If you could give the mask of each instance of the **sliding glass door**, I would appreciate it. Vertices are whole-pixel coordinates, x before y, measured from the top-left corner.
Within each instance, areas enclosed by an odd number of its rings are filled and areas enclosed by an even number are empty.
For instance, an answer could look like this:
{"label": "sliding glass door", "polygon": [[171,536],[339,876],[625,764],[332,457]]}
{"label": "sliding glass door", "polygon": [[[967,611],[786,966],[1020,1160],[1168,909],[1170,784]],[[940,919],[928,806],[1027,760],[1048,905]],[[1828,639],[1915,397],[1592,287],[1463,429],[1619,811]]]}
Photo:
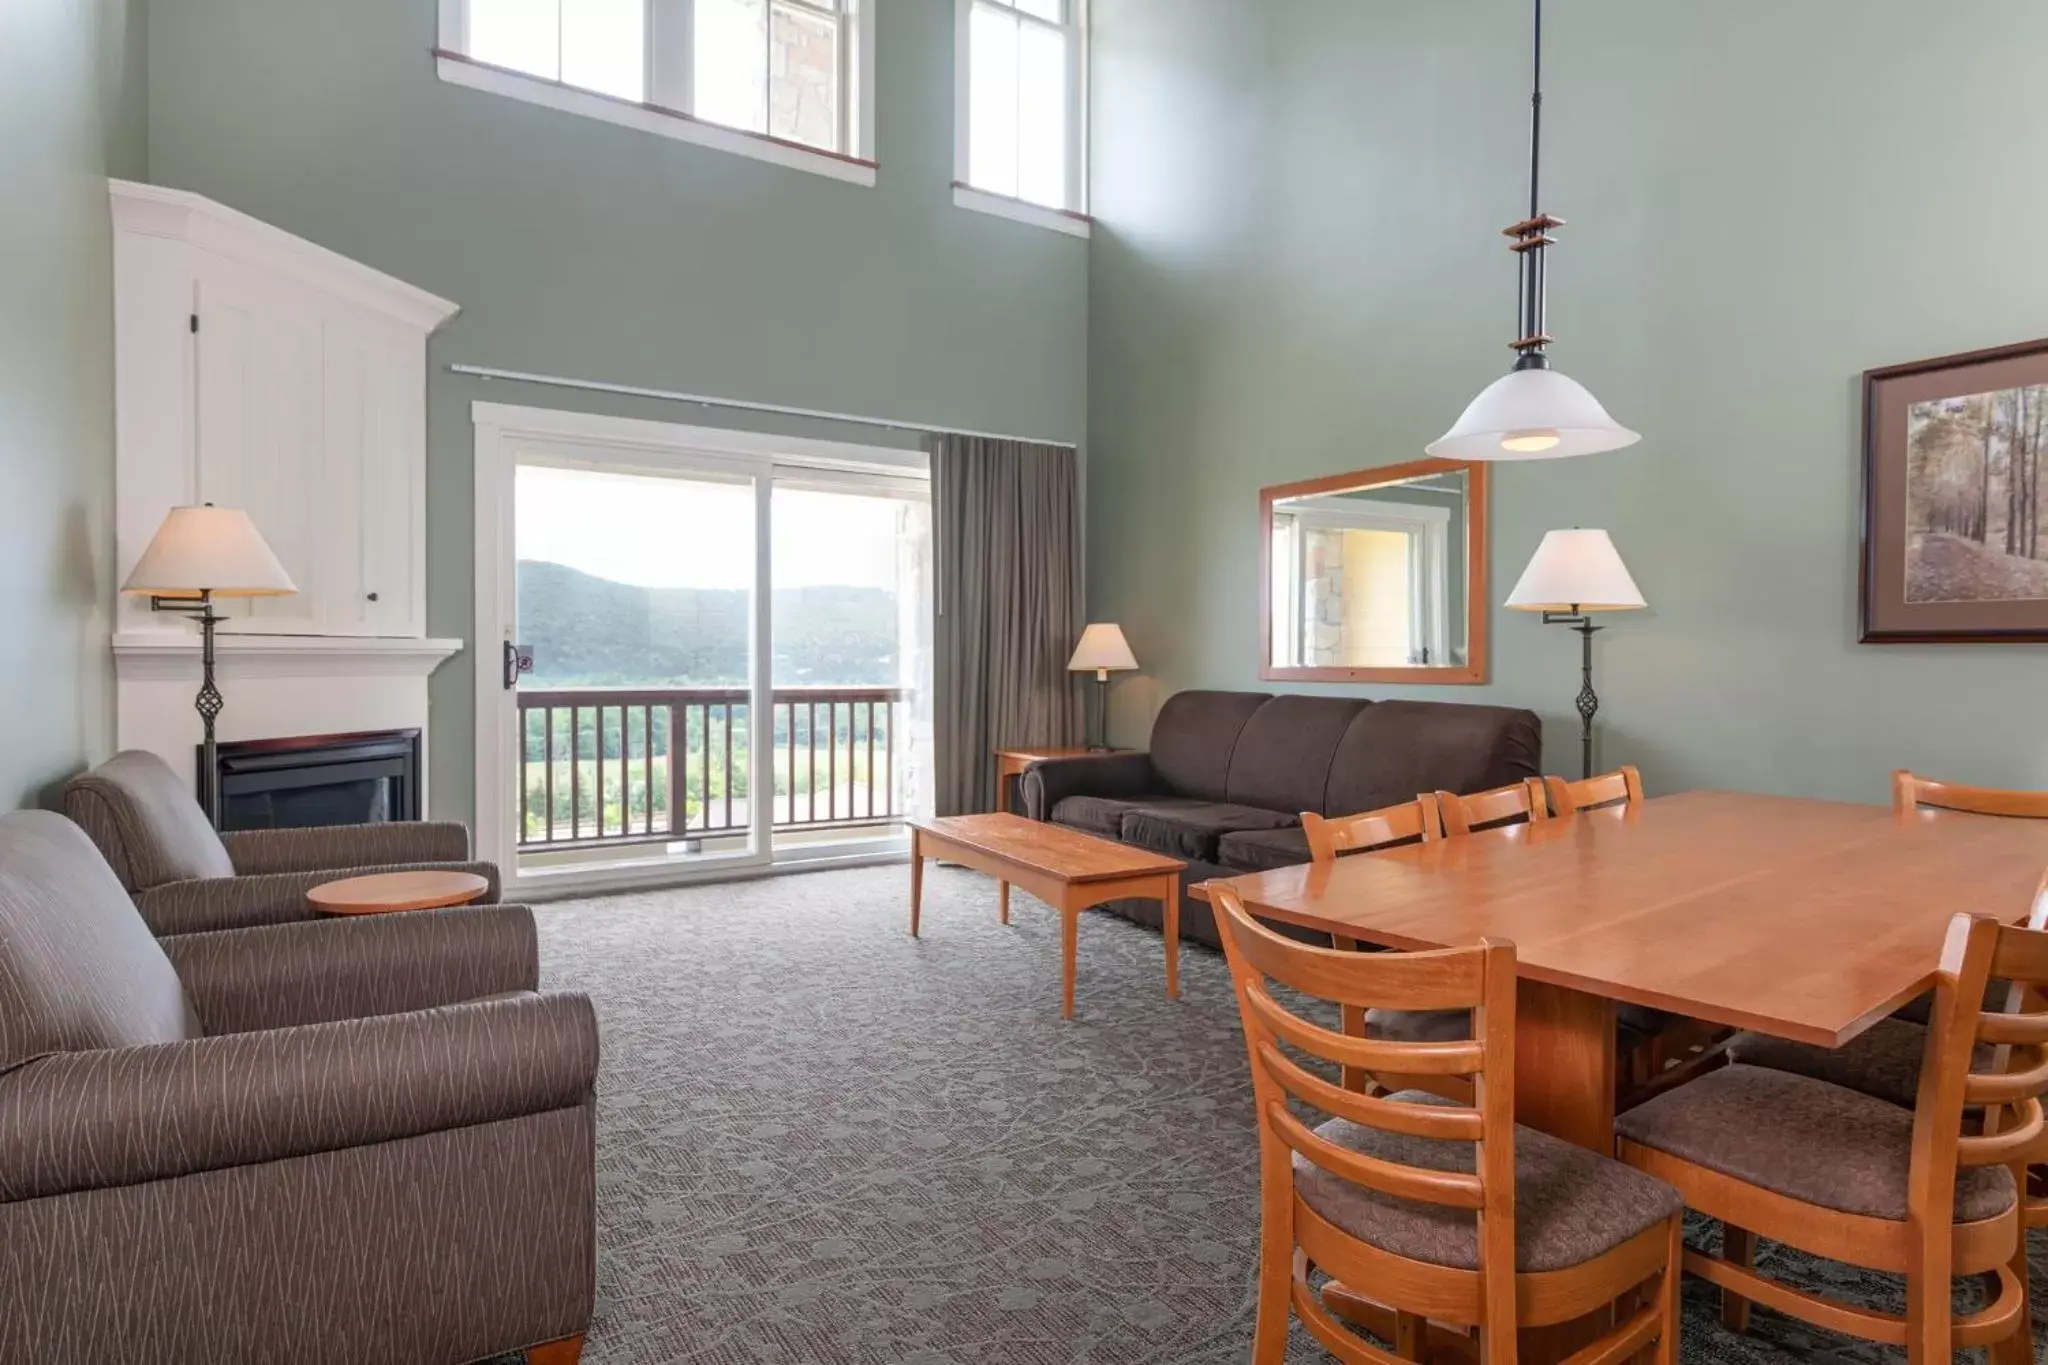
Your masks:
{"label": "sliding glass door", "polygon": [[905,843],[905,820],[930,802],[930,503],[922,466],[903,453],[842,446],[479,404],[479,638],[498,641],[495,673],[478,684],[478,842],[497,855],[515,889],[623,885],[680,868],[742,870],[772,862],[890,851]]}

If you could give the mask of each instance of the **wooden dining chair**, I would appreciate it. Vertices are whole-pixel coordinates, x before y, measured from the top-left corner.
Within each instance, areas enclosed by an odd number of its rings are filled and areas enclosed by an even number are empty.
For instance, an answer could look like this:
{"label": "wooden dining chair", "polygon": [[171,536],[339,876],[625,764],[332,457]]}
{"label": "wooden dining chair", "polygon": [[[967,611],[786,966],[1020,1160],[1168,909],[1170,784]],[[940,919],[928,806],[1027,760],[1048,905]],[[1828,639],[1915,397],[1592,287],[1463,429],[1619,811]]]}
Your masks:
{"label": "wooden dining chair", "polygon": [[1574,782],[1556,775],[1546,775],[1543,779],[1552,815],[1568,816],[1581,811],[1598,809],[1620,804],[1639,805],[1646,799],[1638,768],[1624,764],[1619,770]]}
{"label": "wooden dining chair", "polygon": [[1472,795],[1460,795],[1443,791],[1436,792],[1446,837],[1467,836],[1476,829],[1523,820],[1534,823],[1546,820],[1549,815],[1548,801],[1541,780],[1529,778],[1516,783]]}
{"label": "wooden dining chair", "polygon": [[[1724,1320],[1740,1331],[1752,1301],[1832,1331],[1905,1348],[1911,1365],[1949,1360],[1956,1349],[1991,1346],[2032,1358],[2028,1310],[2021,1200],[2027,1164],[2044,1142],[2042,1092],[2048,1089],[2048,1011],[1987,1009],[1983,997],[1993,975],[2035,990],[2048,983],[2048,933],[1963,914],[1953,919],[1943,951],[1912,1110],[1802,1074],[1734,1064],[1619,1116],[1621,1158],[1677,1186],[1690,1207],[1724,1222],[1723,1253],[1685,1252],[1685,1267],[1722,1290]],[[1785,1243],[1809,1254],[1907,1278],[1907,1311],[1903,1316],[1837,1302],[1775,1281],[1756,1270],[1752,1258],[1757,1237]],[[1981,1275],[1996,1281],[1987,1306],[1958,1318],[1952,1310],[1952,1278]],[[2002,1070],[1979,1047],[2009,1050],[2009,1068]],[[1965,1108],[1982,1111],[1977,1132],[1965,1132]]]}
{"label": "wooden dining chair", "polygon": [[2048,818],[2048,792],[1975,787],[1948,783],[1920,777],[1902,768],[1893,773],[1894,808],[1903,814],[1924,807],[1974,814],[2023,818]]}
{"label": "wooden dining chair", "polygon": [[1329,818],[1314,812],[1302,812],[1301,820],[1314,864],[1327,864],[1342,853],[1367,850],[1415,841],[1432,842],[1444,837],[1437,797],[1425,792],[1412,801],[1360,814]]}
{"label": "wooden dining chair", "polygon": [[[1516,969],[1513,945],[1497,941],[1437,952],[1354,954],[1302,944],[1258,925],[1228,884],[1216,884],[1211,894],[1240,1009],[1252,1072],[1261,1154],[1261,1242],[1253,1365],[1281,1365],[1293,1316],[1344,1365],[1385,1365],[1397,1359],[1420,1360],[1430,1323],[1476,1327],[1483,1361],[1506,1365],[1516,1359],[1518,1329],[1571,1321],[1624,1302],[1618,1326],[1580,1353],[1585,1359],[1621,1362],[1653,1346],[1659,1365],[1677,1362],[1681,1205],[1675,1190],[1606,1156],[1513,1123]],[[1473,1010],[1477,1036],[1455,1043],[1400,1043],[1349,1037],[1316,1024],[1283,1004],[1272,985],[1319,1000],[1409,1010]],[[1475,1102],[1465,1106],[1417,1091],[1372,1098],[1336,1086],[1321,1073],[1331,1065],[1471,1079]],[[1396,1357],[1349,1329],[1329,1304],[1358,1304],[1356,1290],[1395,1314]],[[1293,1102],[1331,1117],[1318,1125],[1297,1116]],[[1310,1279],[1317,1270],[1330,1277],[1320,1295]]]}

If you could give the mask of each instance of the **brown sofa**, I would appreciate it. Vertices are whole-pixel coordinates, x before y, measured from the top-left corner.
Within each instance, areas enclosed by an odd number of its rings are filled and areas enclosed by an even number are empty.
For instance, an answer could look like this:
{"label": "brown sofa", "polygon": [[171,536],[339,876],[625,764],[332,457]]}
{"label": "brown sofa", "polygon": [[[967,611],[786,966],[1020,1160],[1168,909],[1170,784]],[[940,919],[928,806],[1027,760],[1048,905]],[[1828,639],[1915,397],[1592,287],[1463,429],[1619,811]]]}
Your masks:
{"label": "brown sofa", "polygon": [[0,814],[0,1361],[68,1365],[141,1360],[229,1365],[357,1365],[368,1360],[447,1365],[581,1337],[594,1302],[594,1088],[599,1039],[586,997],[538,994],[534,922],[524,907],[498,906],[155,938],[85,835],[54,813]]}
{"label": "brown sofa", "polygon": [[479,903],[495,903],[501,893],[497,866],[471,859],[469,832],[461,823],[410,822],[216,833],[196,799],[159,756],[145,751],[126,751],[67,783],[62,794],[62,811],[89,834],[154,933],[162,936],[313,919],[305,892],[325,881],[376,872],[437,868],[470,872],[485,877],[489,888]]}
{"label": "brown sofa", "polygon": [[[1437,789],[1469,794],[1540,775],[1541,723],[1532,711],[1473,704],[1192,690],[1169,698],[1155,720],[1148,752],[1053,760],[1031,765],[1021,783],[1030,816],[1186,860],[1185,884],[1300,864],[1311,860],[1299,817],[1306,810],[1333,817],[1376,809]],[[1203,902],[1187,900],[1181,915],[1182,937],[1218,947],[1213,919]],[[1157,928],[1162,914],[1156,902],[1128,900],[1109,908]]]}

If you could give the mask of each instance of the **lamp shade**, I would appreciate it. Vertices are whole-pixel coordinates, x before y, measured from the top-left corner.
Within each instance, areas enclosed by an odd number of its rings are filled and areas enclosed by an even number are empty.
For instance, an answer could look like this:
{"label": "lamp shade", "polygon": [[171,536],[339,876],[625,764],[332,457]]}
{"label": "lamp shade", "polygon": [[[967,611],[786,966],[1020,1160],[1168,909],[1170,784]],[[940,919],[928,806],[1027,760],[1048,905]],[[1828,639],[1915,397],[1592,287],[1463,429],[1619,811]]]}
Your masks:
{"label": "lamp shade", "polygon": [[283,596],[298,591],[244,510],[209,506],[172,507],[125,583],[122,592],[163,597],[199,597],[204,591],[226,597]]}
{"label": "lamp shade", "polygon": [[1511,609],[1552,612],[1629,610],[1644,608],[1647,604],[1605,530],[1575,529],[1548,531],[1505,603]]}
{"label": "lamp shade", "polygon": [[1642,437],[1617,423],[1586,388],[1564,375],[1546,367],[1512,371],[1483,390],[1444,437],[1426,447],[1427,453],[1436,458],[1482,461],[1550,459],[1597,453],[1633,445]]}
{"label": "lamp shade", "polygon": [[1069,671],[1121,671],[1134,670],[1139,666],[1119,626],[1113,623],[1091,623],[1086,626],[1068,665]]}

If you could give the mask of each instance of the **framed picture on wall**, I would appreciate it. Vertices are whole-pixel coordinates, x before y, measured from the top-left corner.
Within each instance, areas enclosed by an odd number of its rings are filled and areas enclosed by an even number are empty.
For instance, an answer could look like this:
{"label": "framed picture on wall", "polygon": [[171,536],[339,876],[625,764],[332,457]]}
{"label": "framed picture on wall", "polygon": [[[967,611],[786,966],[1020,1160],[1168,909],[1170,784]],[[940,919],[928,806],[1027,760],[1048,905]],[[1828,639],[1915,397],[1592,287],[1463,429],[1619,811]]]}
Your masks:
{"label": "framed picture on wall", "polygon": [[1873,370],[1865,374],[1865,464],[1861,588],[1861,640],[1866,643],[2048,641],[2048,339],[2012,346]]}

